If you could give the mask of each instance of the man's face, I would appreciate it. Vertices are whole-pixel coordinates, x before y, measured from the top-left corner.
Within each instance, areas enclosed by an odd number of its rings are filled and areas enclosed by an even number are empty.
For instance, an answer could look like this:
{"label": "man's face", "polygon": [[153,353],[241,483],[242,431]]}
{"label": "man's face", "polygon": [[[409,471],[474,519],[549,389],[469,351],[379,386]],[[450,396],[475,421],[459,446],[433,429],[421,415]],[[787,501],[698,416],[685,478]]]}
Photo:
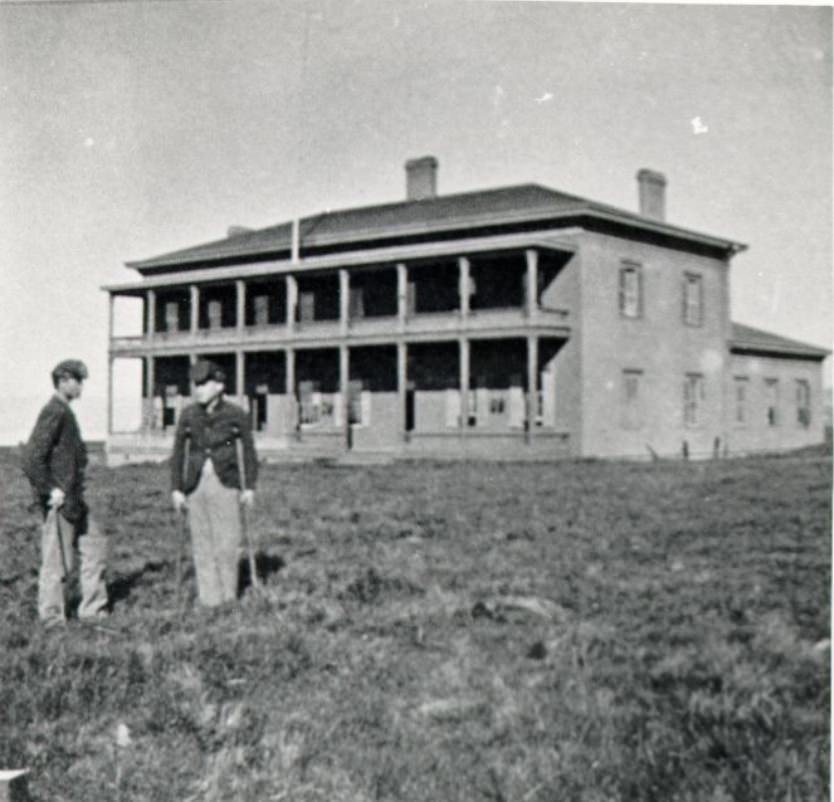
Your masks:
{"label": "man's face", "polygon": [[224,388],[224,384],[213,379],[211,379],[203,383],[195,386],[195,393],[198,404],[207,405],[220,396]]}
{"label": "man's face", "polygon": [[64,376],[59,379],[57,390],[62,396],[68,400],[73,400],[79,398],[82,393],[82,380],[69,376]]}

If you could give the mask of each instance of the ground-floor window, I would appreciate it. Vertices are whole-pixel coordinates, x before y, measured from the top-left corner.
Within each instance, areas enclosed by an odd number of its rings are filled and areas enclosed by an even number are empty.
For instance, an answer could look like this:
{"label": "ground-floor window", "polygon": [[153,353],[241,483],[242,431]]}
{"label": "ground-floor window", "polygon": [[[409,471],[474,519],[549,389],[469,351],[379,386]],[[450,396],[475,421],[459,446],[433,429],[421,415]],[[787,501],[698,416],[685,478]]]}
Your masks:
{"label": "ground-floor window", "polygon": [[804,428],[810,426],[811,420],[811,402],[810,383],[804,379],[800,379],[796,381],[796,399],[797,423]]}
{"label": "ground-floor window", "polygon": [[767,422],[768,426],[774,427],[779,424],[779,383],[778,379],[772,378],[765,379],[766,411]]}
{"label": "ground-floor window", "polygon": [[621,425],[627,429],[639,429],[642,424],[641,386],[643,373],[639,370],[629,369],[623,371],[622,380],[621,407]]}
{"label": "ground-floor window", "polygon": [[748,391],[749,381],[747,377],[739,376],[734,377],[734,420],[737,425],[745,425],[748,421],[748,412],[747,408],[748,402]]}
{"label": "ground-floor window", "polygon": [[299,382],[299,420],[301,425],[311,426],[318,425],[339,425],[339,404],[335,394],[322,393],[319,389],[319,383],[312,381]]}
{"label": "ground-floor window", "polygon": [[684,425],[689,427],[701,425],[702,417],[702,409],[705,398],[704,378],[702,374],[691,373],[686,375],[684,383]]}

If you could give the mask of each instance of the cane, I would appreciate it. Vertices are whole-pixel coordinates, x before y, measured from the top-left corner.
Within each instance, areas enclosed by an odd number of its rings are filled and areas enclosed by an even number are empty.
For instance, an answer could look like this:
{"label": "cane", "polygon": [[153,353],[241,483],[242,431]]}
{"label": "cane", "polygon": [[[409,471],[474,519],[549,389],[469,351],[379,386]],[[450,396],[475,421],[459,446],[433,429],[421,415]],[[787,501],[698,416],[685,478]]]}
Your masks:
{"label": "cane", "polygon": [[[247,505],[242,504],[242,514],[241,516],[243,535],[247,551],[251,578],[253,588],[260,589],[260,581],[256,569],[255,557],[252,542],[250,536],[248,524],[248,512]],[[246,490],[246,479],[242,437],[242,433],[239,427],[235,426],[236,448],[236,456],[241,493]]]}
{"label": "cane", "polygon": [[[182,611],[183,567],[183,553],[186,541],[186,524],[187,508],[183,508],[177,514],[177,550],[176,569],[177,603],[178,610]],[[182,482],[183,492],[185,492],[190,454],[191,432],[190,428],[186,428],[184,435],[185,440],[184,449],[184,457],[182,469]]]}

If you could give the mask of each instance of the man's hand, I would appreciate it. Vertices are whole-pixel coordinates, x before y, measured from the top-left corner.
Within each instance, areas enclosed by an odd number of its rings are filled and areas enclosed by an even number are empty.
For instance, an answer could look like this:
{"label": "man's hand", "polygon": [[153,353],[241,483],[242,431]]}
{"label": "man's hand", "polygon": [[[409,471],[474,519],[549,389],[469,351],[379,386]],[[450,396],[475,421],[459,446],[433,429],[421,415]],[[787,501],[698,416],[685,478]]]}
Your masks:
{"label": "man's hand", "polygon": [[247,489],[240,492],[240,503],[250,508],[254,506],[255,495],[255,491],[251,489]]}
{"label": "man's hand", "polygon": [[59,509],[64,503],[65,499],[65,495],[64,491],[56,487],[51,490],[48,503],[48,506],[55,509]]}
{"label": "man's hand", "polygon": [[173,490],[171,496],[173,505],[176,512],[181,512],[187,509],[187,502],[185,494],[178,490]]}

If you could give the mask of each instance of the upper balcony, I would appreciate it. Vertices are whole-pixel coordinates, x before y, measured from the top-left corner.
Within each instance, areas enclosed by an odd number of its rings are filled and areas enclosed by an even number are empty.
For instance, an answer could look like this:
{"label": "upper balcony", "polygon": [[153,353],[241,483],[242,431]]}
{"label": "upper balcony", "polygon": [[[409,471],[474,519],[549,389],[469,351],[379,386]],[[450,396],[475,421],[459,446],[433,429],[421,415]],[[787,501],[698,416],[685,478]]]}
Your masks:
{"label": "upper balcony", "polygon": [[571,328],[572,284],[564,280],[571,253],[525,251],[467,257],[426,259],[409,263],[373,265],[241,280],[150,289],[138,293],[143,300],[143,334],[131,336],[113,336],[111,326],[111,352],[121,355],[163,351],[203,350],[207,347],[244,348],[262,345],[321,344],[337,341],[371,342],[401,337],[424,339],[440,336],[518,336],[532,330],[546,330],[568,337]]}

